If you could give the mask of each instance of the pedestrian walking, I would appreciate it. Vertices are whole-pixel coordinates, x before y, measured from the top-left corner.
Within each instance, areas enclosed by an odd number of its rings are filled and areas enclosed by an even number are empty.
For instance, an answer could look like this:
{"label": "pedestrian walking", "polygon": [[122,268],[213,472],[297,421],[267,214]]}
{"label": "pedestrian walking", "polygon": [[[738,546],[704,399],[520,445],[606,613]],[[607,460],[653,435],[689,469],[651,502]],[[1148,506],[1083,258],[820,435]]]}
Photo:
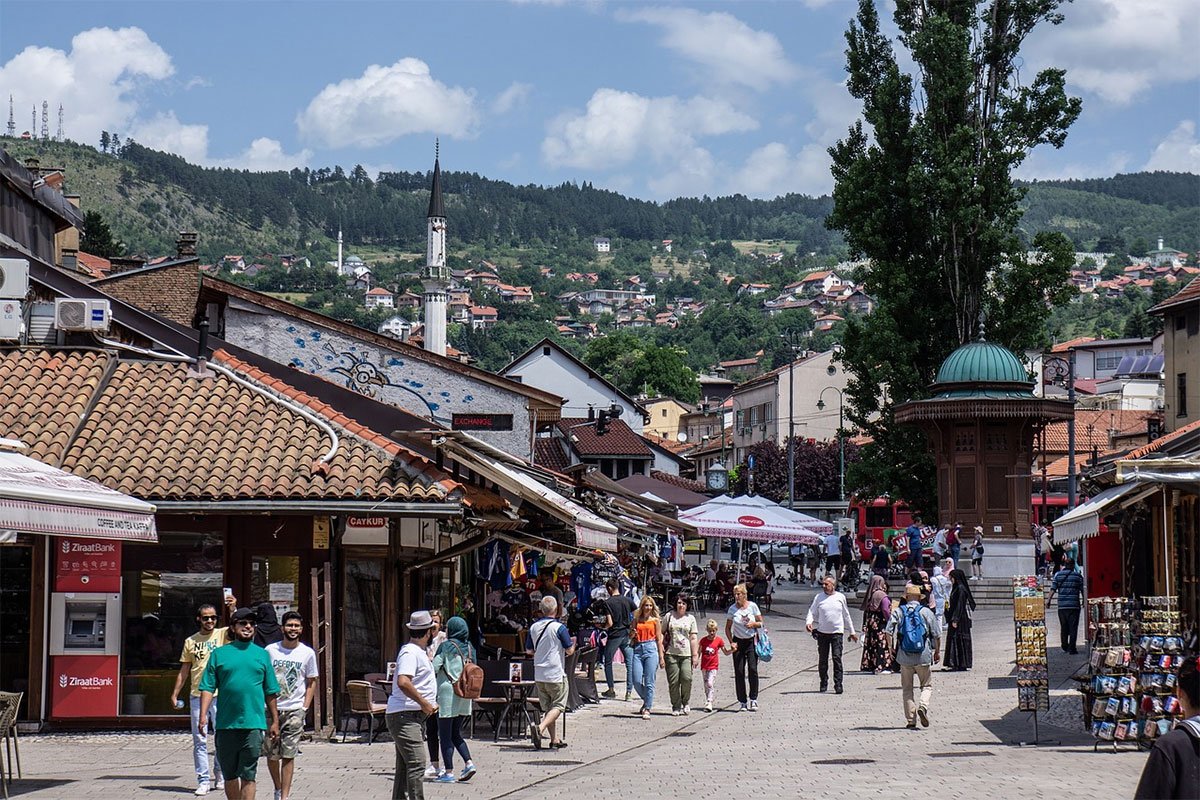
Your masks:
{"label": "pedestrian walking", "polygon": [[969,670],[973,665],[973,652],[971,635],[972,613],[976,607],[976,602],[971,592],[966,574],[960,569],[954,569],[950,575],[952,585],[946,619],[948,625],[945,667],[947,671],[958,671]]}
{"label": "pedestrian walking", "polygon": [[906,529],[905,533],[908,541],[909,561],[909,567],[913,570],[918,570],[923,566],[922,527],[922,518],[918,515],[913,515],[911,524]]}
{"label": "pedestrian walking", "polygon": [[759,691],[758,660],[756,646],[757,631],[764,625],[762,615],[757,605],[748,598],[745,584],[738,584],[733,589],[734,603],[728,608],[725,629],[733,654],[736,694],[739,704],[739,710],[757,712]]}
{"label": "pedestrian walking", "polygon": [[[476,770],[468,747],[462,734],[463,729],[472,716],[473,704],[471,699],[458,696],[455,691],[455,685],[464,673],[468,661],[474,662],[475,654],[469,639],[469,627],[467,621],[458,615],[449,619],[445,629],[446,637],[431,662],[437,684],[437,719],[443,769],[435,779],[439,783],[465,782],[474,777]],[[453,770],[453,759],[455,750],[464,759],[464,769],[457,777]]]}
{"label": "pedestrian walking", "polygon": [[200,709],[201,734],[205,733],[209,710],[215,695],[220,692],[221,701],[216,713],[214,738],[217,756],[226,782],[225,791],[227,800],[255,800],[257,768],[265,737],[272,741],[280,735],[277,700],[280,690],[270,658],[264,649],[253,642],[257,621],[256,610],[242,607],[231,616],[232,641],[212,652],[200,683],[201,698]]}
{"label": "pedestrian walking", "polygon": [[315,650],[300,641],[304,626],[303,616],[294,610],[284,613],[281,627],[282,641],[267,645],[266,650],[281,690],[277,702],[279,718],[279,734],[277,738],[265,741],[263,751],[275,789],[275,800],[289,800],[294,779],[295,760],[299,753],[299,743],[304,730],[308,711],[312,704],[319,672]]}
{"label": "pedestrian walking", "polygon": [[825,573],[837,575],[840,571],[841,562],[840,553],[840,538],[836,532],[832,532],[824,537],[825,561]]}
{"label": "pedestrian walking", "polygon": [[[425,727],[424,738],[429,760],[422,777],[427,780],[436,780],[441,774],[441,751],[439,737],[439,720],[438,715],[429,715],[424,722]],[[432,625],[428,642],[426,646],[426,654],[431,663],[435,657],[440,647],[446,640],[447,636],[442,627],[443,617],[440,609],[430,609],[430,614]]]}
{"label": "pedestrian walking", "polygon": [[947,550],[948,556],[956,562],[959,557],[961,549],[961,523],[956,522],[948,531],[946,537]]}
{"label": "pedestrian walking", "polygon": [[852,569],[856,564],[856,560],[854,556],[854,544],[852,534],[848,529],[843,532],[839,538],[839,545],[840,563],[842,572],[840,578],[848,580]]}
{"label": "pedestrian walking", "polygon": [[977,580],[983,577],[983,570],[982,566],[985,547],[984,548],[983,527],[977,525],[974,529],[974,538],[971,547],[971,567],[972,571],[971,580]]}
{"label": "pedestrian walking", "polygon": [[665,625],[665,635],[667,642],[665,653],[667,678],[673,716],[690,714],[690,701],[694,670],[698,665],[698,627],[695,617],[689,613],[689,599],[681,593],[676,597],[674,610],[668,615]]}
{"label": "pedestrian walking", "polygon": [[1063,565],[1061,570],[1053,577],[1049,599],[1051,603],[1056,593],[1058,594],[1058,614],[1060,625],[1060,646],[1063,651],[1070,654],[1078,654],[1077,645],[1078,626],[1081,612],[1083,591],[1085,587],[1083,576],[1075,568],[1075,563],[1069,558]]}
{"label": "pedestrian walking", "polygon": [[642,600],[634,617],[633,626],[633,640],[632,679],[634,688],[643,704],[638,712],[644,720],[649,720],[653,703],[657,670],[665,667],[665,657],[660,612],[652,596],[646,595]]}
{"label": "pedestrian walking", "polygon": [[541,618],[531,625],[527,634],[526,650],[534,660],[534,676],[542,717],[539,723],[530,724],[531,740],[535,749],[541,749],[544,736],[549,736],[551,748],[566,746],[561,741],[555,724],[560,715],[565,713],[568,690],[565,659],[574,653],[575,647],[566,625],[557,619],[558,601],[552,596],[544,596],[540,602]]}
{"label": "pedestrian walking", "polygon": [[891,606],[886,579],[879,575],[873,575],[862,605],[863,614],[862,631],[863,647],[861,665],[862,671],[878,674],[890,674],[890,667],[892,656],[885,629],[891,610]]}
{"label": "pedestrian walking", "polygon": [[712,712],[715,701],[715,694],[716,678],[719,667],[720,655],[723,653],[727,655],[733,652],[732,648],[722,639],[717,635],[718,627],[716,620],[708,619],[706,626],[707,635],[698,642],[698,649],[706,699],[705,712]]}
{"label": "pedestrian walking", "polygon": [[873,541],[872,545],[871,554],[872,574],[886,579],[890,568],[891,558],[886,545],[880,541]]}
{"label": "pedestrian walking", "polygon": [[[919,589],[910,585],[905,591],[905,602],[892,611],[886,628],[890,647],[901,670],[902,702],[907,728],[916,730],[918,719],[922,727],[929,727],[929,709],[932,693],[931,666],[940,660],[941,636],[935,615],[929,608],[921,603]],[[919,699],[914,696],[914,676],[919,683]]]}
{"label": "pedestrian walking", "polygon": [[931,579],[933,611],[938,622],[940,631],[944,631],[946,627],[945,616],[950,594],[952,589],[952,583],[942,566],[934,566],[934,573]]}
{"label": "pedestrian walking", "polygon": [[550,596],[554,598],[557,604],[557,608],[554,615],[556,619],[565,619],[566,611],[563,592],[555,583],[555,567],[542,567],[538,573],[539,582],[538,589],[543,597]]}
{"label": "pedestrian walking", "polygon": [[[196,617],[199,627],[199,631],[186,639],[179,659],[181,663],[171,697],[173,708],[183,708],[179,696],[185,680],[190,680],[190,693],[189,700],[194,766],[197,781],[196,796],[205,796],[212,789],[220,790],[224,788],[223,774],[218,760],[214,759],[212,767],[212,776],[210,781],[208,747],[206,730],[214,730],[215,717],[218,706],[215,699],[210,703],[209,716],[202,726],[200,713],[201,703],[200,683],[212,651],[230,641],[231,635],[228,627],[216,627],[219,617],[217,607],[212,604],[202,604],[197,608]],[[236,609],[236,599],[231,594],[226,601],[228,610],[230,603]]]}
{"label": "pedestrian walking", "polygon": [[831,653],[833,662],[834,689],[837,694],[842,694],[844,689],[842,656],[843,648],[843,636],[848,628],[850,641],[858,641],[844,594],[836,590],[836,578],[831,574],[827,574],[822,581],[822,591],[815,596],[806,617],[806,628],[817,639],[819,652],[818,668],[821,692],[828,691],[828,670]]}
{"label": "pedestrian walking", "polygon": [[810,585],[814,587],[817,586],[816,573],[821,564],[823,543],[808,545],[806,554]]}
{"label": "pedestrian walking", "polygon": [[1190,656],[1180,665],[1175,693],[1181,708],[1181,720],[1175,729],[1161,736],[1155,741],[1148,757],[1133,800],[1197,800],[1200,796],[1200,659]]}
{"label": "pedestrian walking", "polygon": [[424,735],[426,719],[437,713],[437,687],[432,665],[427,653],[433,630],[433,618],[428,610],[419,610],[412,613],[406,625],[409,631],[409,639],[396,656],[395,676],[386,709],[385,720],[395,748],[395,772],[391,800],[424,800],[422,779],[426,766]]}
{"label": "pedestrian walking", "polygon": [[629,702],[632,692],[632,670],[633,652],[630,642],[632,620],[636,608],[632,600],[620,593],[620,583],[614,578],[610,578],[606,583],[607,597],[605,601],[605,627],[607,631],[607,641],[604,654],[604,669],[607,688],[602,696],[611,699],[616,697],[614,685],[614,660],[617,652],[621,652],[626,671],[626,683],[625,700]]}
{"label": "pedestrian walking", "polygon": [[283,640],[283,635],[274,605],[269,602],[260,602],[254,607],[256,626],[253,642],[264,649],[270,644],[279,642]]}

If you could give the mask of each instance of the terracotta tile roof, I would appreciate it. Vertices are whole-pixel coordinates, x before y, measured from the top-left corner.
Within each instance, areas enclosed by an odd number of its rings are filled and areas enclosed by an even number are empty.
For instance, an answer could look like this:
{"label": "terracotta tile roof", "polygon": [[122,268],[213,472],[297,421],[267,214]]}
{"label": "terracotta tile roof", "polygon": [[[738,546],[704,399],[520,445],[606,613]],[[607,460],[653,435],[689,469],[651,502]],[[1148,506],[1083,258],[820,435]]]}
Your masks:
{"label": "terracotta tile roof", "polygon": [[571,446],[582,457],[597,457],[616,456],[653,458],[653,453],[647,444],[622,419],[610,420],[605,435],[597,435],[595,424],[588,425],[587,418],[561,418],[556,425],[568,440],[573,435],[577,441],[572,441]]}
{"label": "terracotta tile roof", "polygon": [[1062,352],[1066,352],[1071,348],[1080,345],[1096,341],[1096,337],[1087,336],[1079,337],[1063,342],[1056,344],[1052,347],[1051,352],[1057,353]]}
{"label": "terracotta tile roof", "polygon": [[1133,459],[1140,458],[1144,456],[1157,451],[1172,441],[1184,435],[1200,429],[1200,420],[1196,420],[1156,439],[1143,446],[1136,449],[1127,454],[1124,458]]}
{"label": "terracotta tile roof", "polygon": [[6,435],[29,443],[31,456],[124,493],[150,500],[222,500],[245,499],[304,500],[339,499],[441,502],[462,497],[462,487],[423,458],[338,413],[325,404],[224,353],[218,352],[215,360],[326,418],[340,435],[339,448],[328,464],[317,464],[330,446],[329,436],[309,419],[218,373],[206,378],[189,377],[188,364],[119,360],[113,354],[82,351],[17,350],[0,353],[0,392],[4,396],[0,420]]}
{"label": "terracotta tile roof", "polygon": [[81,267],[81,271],[90,275],[94,278],[102,278],[107,276],[112,268],[111,262],[107,259],[81,251],[77,251],[77,264]]}
{"label": "terracotta tile roof", "polygon": [[[1110,445],[1108,432],[1110,428],[1117,430],[1118,438],[1126,437],[1147,436],[1147,419],[1158,416],[1156,412],[1141,410],[1095,410],[1075,409],[1075,444],[1077,453],[1090,453],[1093,444],[1101,450],[1107,449]],[[1064,454],[1068,452],[1068,423],[1064,421],[1049,424],[1046,429],[1045,439],[1047,453]],[[1035,439],[1034,448],[1038,448],[1039,444]],[[1088,431],[1089,424],[1093,429]]]}
{"label": "terracotta tile roof", "polygon": [[685,478],[658,470],[651,470],[651,477],[658,480],[683,489],[702,494],[708,491],[707,487],[701,482]]}
{"label": "terracotta tile roof", "polygon": [[681,442],[674,438],[661,436],[652,434],[643,434],[643,438],[647,441],[672,453],[679,454],[689,450],[693,445],[689,442]]}
{"label": "terracotta tile roof", "polygon": [[535,464],[551,469],[557,472],[564,472],[570,465],[570,461],[563,449],[560,440],[556,437],[540,437],[535,439]]}

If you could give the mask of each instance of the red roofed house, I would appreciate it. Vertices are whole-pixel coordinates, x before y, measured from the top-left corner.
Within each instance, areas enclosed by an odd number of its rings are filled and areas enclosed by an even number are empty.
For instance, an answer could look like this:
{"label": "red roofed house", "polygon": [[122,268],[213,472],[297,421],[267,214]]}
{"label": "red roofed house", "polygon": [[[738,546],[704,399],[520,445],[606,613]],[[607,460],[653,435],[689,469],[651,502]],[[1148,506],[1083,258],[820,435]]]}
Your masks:
{"label": "red roofed house", "polygon": [[814,272],[807,275],[800,281],[800,288],[804,294],[824,294],[842,285],[844,280],[834,272],[826,270]]}
{"label": "red roofed house", "polygon": [[473,306],[468,309],[468,319],[473,330],[483,330],[491,327],[498,321],[498,313],[496,308],[489,306]]}
{"label": "red roofed house", "polygon": [[367,309],[384,308],[390,309],[395,308],[393,294],[386,289],[380,287],[376,287],[365,292],[365,305]]}

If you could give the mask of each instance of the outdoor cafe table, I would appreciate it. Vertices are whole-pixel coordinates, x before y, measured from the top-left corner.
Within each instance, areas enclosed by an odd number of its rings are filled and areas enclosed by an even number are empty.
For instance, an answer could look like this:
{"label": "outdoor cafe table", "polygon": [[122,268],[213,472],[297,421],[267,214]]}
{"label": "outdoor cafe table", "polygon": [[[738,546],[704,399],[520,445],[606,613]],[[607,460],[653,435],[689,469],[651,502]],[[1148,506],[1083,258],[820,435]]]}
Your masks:
{"label": "outdoor cafe table", "polygon": [[506,703],[505,707],[495,726],[493,741],[498,741],[500,729],[510,715],[519,714],[524,721],[523,732],[519,738],[524,738],[525,734],[534,723],[528,712],[527,703],[529,698],[536,686],[536,681],[526,681],[499,680],[492,682],[504,689]]}

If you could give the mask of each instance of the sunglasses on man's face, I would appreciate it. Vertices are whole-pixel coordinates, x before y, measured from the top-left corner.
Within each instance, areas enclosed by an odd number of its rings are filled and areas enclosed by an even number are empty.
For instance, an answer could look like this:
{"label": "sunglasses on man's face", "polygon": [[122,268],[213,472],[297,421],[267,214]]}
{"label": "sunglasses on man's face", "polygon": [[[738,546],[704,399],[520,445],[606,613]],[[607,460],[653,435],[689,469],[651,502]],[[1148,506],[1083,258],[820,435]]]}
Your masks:
{"label": "sunglasses on man's face", "polygon": [[249,626],[254,627],[256,623],[252,620],[247,619],[243,620],[239,620],[234,623],[235,625],[242,626],[248,625]]}
{"label": "sunglasses on man's face", "polygon": [[199,618],[203,621],[215,621],[219,618],[215,615],[204,615]]}

